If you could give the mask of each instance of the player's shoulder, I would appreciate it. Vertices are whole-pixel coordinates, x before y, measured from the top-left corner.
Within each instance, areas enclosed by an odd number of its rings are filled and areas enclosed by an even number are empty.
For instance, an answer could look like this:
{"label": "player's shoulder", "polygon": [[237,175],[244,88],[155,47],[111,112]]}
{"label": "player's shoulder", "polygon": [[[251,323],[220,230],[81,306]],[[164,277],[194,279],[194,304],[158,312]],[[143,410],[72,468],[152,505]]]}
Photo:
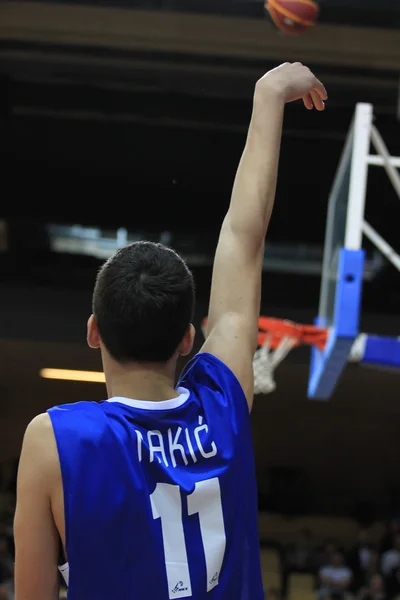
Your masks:
{"label": "player's shoulder", "polygon": [[200,351],[188,362],[183,370],[181,377],[181,380],[195,380],[200,378],[203,382],[209,379],[214,379],[224,375],[231,377],[235,377],[229,367],[213,354],[208,352],[204,352]]}
{"label": "player's shoulder", "polygon": [[54,412],[68,413],[79,412],[83,413],[84,412],[93,412],[97,410],[101,404],[97,402],[93,401],[80,401],[78,402],[68,403],[64,404],[56,405],[48,409],[47,414],[50,414]]}
{"label": "player's shoulder", "polygon": [[79,437],[86,433],[98,431],[104,427],[104,412],[101,407],[105,403],[100,403],[92,401],[82,401],[78,402],[59,405],[49,408],[47,412],[57,439],[60,440],[60,435],[64,434],[73,438]]}
{"label": "player's shoulder", "polygon": [[87,420],[97,420],[103,411],[102,411],[101,407],[104,402],[86,401],[81,401],[77,402],[57,405],[52,407],[47,410],[47,413],[53,426],[60,423],[69,423],[73,424],[78,423],[85,424]]}
{"label": "player's shoulder", "polygon": [[25,431],[22,450],[22,456],[28,457],[31,464],[35,464],[39,468],[52,468],[57,462],[57,456],[54,432],[50,418],[47,413],[41,413],[33,418],[28,425]]}
{"label": "player's shoulder", "polygon": [[40,439],[46,438],[47,436],[51,436],[52,432],[52,426],[50,418],[47,413],[41,413],[33,418],[29,423],[26,429],[25,434],[25,439],[29,440],[37,438]]}
{"label": "player's shoulder", "polygon": [[244,392],[236,376],[233,372],[225,363],[212,353],[204,352],[198,352],[187,364],[182,373],[179,381],[179,385],[192,391],[195,389],[207,389],[211,392],[214,392],[224,396],[230,395],[236,398],[240,397],[245,400]]}
{"label": "player's shoulder", "polygon": [[55,442],[54,441],[54,432],[53,419],[52,417],[56,411],[61,410],[68,411],[75,410],[76,405],[81,403],[75,403],[68,405],[62,405],[53,407],[47,411],[36,416],[30,421],[25,431],[24,440],[24,444],[29,443],[33,443],[37,446]]}

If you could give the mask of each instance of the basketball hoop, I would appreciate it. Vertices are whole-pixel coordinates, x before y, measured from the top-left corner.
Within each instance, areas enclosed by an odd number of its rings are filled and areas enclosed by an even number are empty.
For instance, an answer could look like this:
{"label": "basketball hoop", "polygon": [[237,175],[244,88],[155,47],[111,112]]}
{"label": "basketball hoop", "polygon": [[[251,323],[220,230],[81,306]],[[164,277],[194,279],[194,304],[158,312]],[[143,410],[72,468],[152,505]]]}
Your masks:
{"label": "basketball hoop", "polygon": [[274,374],[277,367],[286,357],[292,349],[301,345],[312,345],[321,350],[324,348],[327,337],[327,330],[311,325],[304,325],[285,320],[266,317],[259,317],[258,349],[255,354],[253,363],[254,375],[254,394],[268,394],[272,392],[276,389],[276,384],[274,378]]}
{"label": "basketball hoop", "polygon": [[[258,348],[255,354],[253,363],[254,375],[254,394],[268,394],[272,392],[276,389],[276,384],[274,378],[274,374],[277,367],[286,357],[292,349],[301,345],[312,345],[323,351],[327,338],[327,329],[309,325],[298,324],[290,321],[262,316],[259,318],[258,329]],[[204,319],[202,325],[203,334],[205,334],[207,319]]]}

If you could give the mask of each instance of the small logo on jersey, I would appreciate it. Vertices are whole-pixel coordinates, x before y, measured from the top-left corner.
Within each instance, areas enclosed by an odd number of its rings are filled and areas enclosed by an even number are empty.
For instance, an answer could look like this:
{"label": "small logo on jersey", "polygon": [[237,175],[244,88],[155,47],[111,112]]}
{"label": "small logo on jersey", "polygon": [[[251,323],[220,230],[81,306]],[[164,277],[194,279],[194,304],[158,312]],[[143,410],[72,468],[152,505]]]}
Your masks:
{"label": "small logo on jersey", "polygon": [[186,591],[189,589],[186,587],[184,587],[184,585],[182,581],[179,581],[172,590],[172,593],[176,593],[184,591]]}
{"label": "small logo on jersey", "polygon": [[212,585],[218,582],[218,578],[219,574],[220,573],[216,572],[211,579],[209,583],[211,585]]}

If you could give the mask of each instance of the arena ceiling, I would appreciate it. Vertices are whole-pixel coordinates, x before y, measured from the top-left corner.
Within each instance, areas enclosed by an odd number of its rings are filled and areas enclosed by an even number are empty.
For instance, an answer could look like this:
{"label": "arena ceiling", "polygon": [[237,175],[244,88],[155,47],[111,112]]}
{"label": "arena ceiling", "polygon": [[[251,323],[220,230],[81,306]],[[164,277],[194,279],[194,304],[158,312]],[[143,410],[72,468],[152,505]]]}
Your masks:
{"label": "arena ceiling", "polygon": [[[248,98],[256,79],[265,68],[283,60],[300,60],[317,68],[330,88],[345,91],[348,105],[361,89],[368,96],[374,89],[376,101],[394,107],[396,102],[398,66],[400,62],[400,30],[355,26],[357,19],[346,27],[323,23],[304,36],[292,38],[278,35],[265,18],[231,17],[228,11],[223,16],[206,13],[207,3],[203,7],[203,13],[154,10],[150,11],[78,4],[19,2],[5,2],[0,7],[0,68],[3,75],[19,81],[78,82],[83,79],[89,85],[114,85],[121,89],[175,92],[207,97]],[[391,23],[396,22],[391,13]]]}
{"label": "arena ceiling", "polygon": [[[284,131],[287,139],[325,142],[327,154],[333,152],[331,178],[356,102],[373,102],[382,133],[394,152],[398,136],[393,130],[397,104],[400,55],[400,30],[354,26],[343,26],[324,22],[306,35],[295,38],[279,36],[264,17],[232,16],[207,13],[205,2],[202,12],[178,12],[179,1],[148,3],[154,10],[140,10],[81,4],[18,2],[5,2],[0,5],[0,123],[4,130],[1,143],[2,154],[22,161],[39,159],[41,155],[53,167],[57,159],[65,164],[72,161],[81,172],[104,172],[103,162],[96,152],[98,134],[113,147],[111,156],[103,149],[104,161],[118,163],[124,172],[124,156],[132,162],[132,152],[127,151],[125,143],[129,135],[138,139],[147,136],[140,153],[147,160],[148,144],[153,148],[153,164],[163,179],[163,168],[154,152],[154,129],[160,136],[159,146],[163,151],[165,143],[197,146],[210,156],[208,145],[216,146],[219,156],[237,144],[240,149],[247,126],[254,82],[269,68],[285,60],[300,60],[314,68],[329,90],[329,110],[320,121],[311,116],[307,121],[296,108],[289,110]],[[84,162],[71,141],[64,139],[63,129],[79,130],[81,136],[96,139],[94,146],[86,147]],[[168,155],[162,157],[169,182],[178,180],[171,173]],[[231,5],[249,7],[258,3],[239,3]],[[230,171],[226,178],[230,188],[232,175]],[[46,136],[38,135],[37,130],[46,130]],[[326,0],[324,10],[334,5]],[[361,13],[369,10],[364,2]]]}

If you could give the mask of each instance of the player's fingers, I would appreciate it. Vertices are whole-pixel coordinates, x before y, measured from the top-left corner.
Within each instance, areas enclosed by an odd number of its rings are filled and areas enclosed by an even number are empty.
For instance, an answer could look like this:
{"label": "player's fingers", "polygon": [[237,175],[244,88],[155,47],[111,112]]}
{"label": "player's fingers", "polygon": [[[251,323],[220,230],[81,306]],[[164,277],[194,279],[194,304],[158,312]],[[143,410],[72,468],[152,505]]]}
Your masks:
{"label": "player's fingers", "polygon": [[308,110],[312,110],[313,108],[313,102],[310,94],[308,92],[303,98],[303,102],[305,106]]}
{"label": "player's fingers", "polygon": [[325,105],[323,101],[316,90],[312,90],[310,93],[314,107],[319,111],[323,111],[325,107]]}
{"label": "player's fingers", "polygon": [[327,92],[325,87],[322,83],[321,81],[316,78],[315,81],[314,87],[313,89],[317,92],[320,97],[322,101],[326,101],[328,98]]}

